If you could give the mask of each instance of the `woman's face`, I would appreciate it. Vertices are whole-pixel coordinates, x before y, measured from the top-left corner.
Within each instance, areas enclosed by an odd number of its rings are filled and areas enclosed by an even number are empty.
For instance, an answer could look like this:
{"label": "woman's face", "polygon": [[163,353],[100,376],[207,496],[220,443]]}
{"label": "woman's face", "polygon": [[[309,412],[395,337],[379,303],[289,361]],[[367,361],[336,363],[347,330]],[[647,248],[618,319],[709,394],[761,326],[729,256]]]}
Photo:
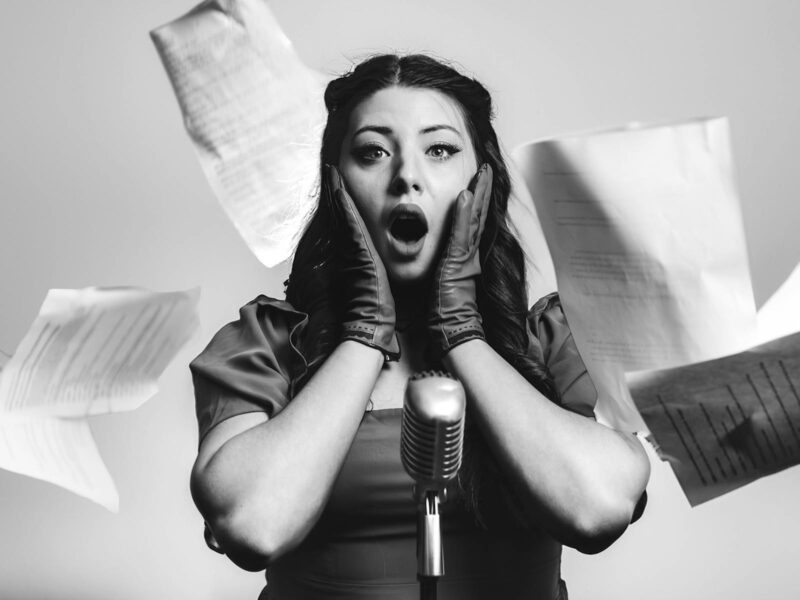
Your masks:
{"label": "woman's face", "polygon": [[456,102],[441,92],[424,88],[390,87],[377,92],[353,109],[342,145],[339,166],[347,189],[359,210],[391,280],[400,284],[418,281],[433,270],[449,233],[451,209],[459,193],[467,187],[478,166],[473,146],[461,110]]}

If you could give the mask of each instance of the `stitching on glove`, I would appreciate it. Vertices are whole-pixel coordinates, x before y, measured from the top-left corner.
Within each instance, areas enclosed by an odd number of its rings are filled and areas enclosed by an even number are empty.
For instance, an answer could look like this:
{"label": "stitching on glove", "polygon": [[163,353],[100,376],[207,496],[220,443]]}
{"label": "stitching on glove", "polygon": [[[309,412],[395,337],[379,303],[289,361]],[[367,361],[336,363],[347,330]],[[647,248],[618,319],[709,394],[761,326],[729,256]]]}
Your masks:
{"label": "stitching on glove", "polygon": [[458,333],[467,330],[479,331],[482,332],[482,328],[476,326],[472,324],[467,324],[462,326],[453,328],[450,331],[451,334]]}
{"label": "stitching on glove", "polygon": [[355,337],[361,339],[372,341],[373,337],[372,333],[365,331],[353,329],[352,330],[346,329],[344,337]]}
{"label": "stitching on glove", "polygon": [[358,330],[363,331],[370,332],[374,329],[373,328],[368,326],[357,324],[348,324],[343,327],[343,329],[348,330]]}
{"label": "stitching on glove", "polygon": [[482,331],[471,329],[473,330],[464,331],[448,339],[448,342],[451,347],[457,344],[470,339],[484,339],[484,335]]}

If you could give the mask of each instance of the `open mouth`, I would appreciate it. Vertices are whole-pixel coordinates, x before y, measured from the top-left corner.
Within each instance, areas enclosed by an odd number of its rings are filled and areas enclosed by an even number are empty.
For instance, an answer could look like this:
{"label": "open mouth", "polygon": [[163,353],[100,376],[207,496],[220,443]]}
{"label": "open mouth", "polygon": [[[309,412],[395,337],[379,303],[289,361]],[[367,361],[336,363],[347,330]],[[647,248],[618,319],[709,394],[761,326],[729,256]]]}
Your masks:
{"label": "open mouth", "polygon": [[419,206],[412,204],[404,204],[396,206],[390,215],[390,225],[389,230],[393,238],[401,242],[409,244],[413,244],[421,240],[428,233],[428,225],[424,214]]}

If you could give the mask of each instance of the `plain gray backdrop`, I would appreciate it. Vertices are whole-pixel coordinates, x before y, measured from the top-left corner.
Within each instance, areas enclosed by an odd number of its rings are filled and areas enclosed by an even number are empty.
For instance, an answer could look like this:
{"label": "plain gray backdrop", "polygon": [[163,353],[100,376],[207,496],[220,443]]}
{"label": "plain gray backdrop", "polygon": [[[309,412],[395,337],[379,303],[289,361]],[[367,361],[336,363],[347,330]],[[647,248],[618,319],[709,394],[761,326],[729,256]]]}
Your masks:
{"label": "plain gray backdrop", "polygon": [[[204,547],[201,520],[189,497],[188,478],[197,442],[188,364],[221,325],[237,317],[237,308],[261,292],[281,296],[286,265],[266,271],[246,248],[210,192],[186,135],[170,86],[147,32],[191,9],[193,1],[70,1],[3,2],[0,24],[0,191],[3,200],[0,221],[0,350],[11,353],[33,319],[48,288],[135,284],[162,291],[202,286],[201,329],[161,377],[159,394],[137,411],[91,419],[101,453],[121,493],[121,511],[116,515],[52,485],[0,470],[0,598],[181,599],[256,598],[264,575],[247,573]],[[507,149],[533,138],[627,122],[727,115],[730,119],[756,301],[760,306],[800,259],[797,141],[800,136],[800,3],[792,1],[542,1],[347,1],[273,0],[271,8],[305,62],[333,76],[369,53],[393,50],[430,52],[453,60],[489,86],[497,105],[497,129]],[[798,598],[796,559],[800,528],[797,469],[788,470],[691,510],[669,469],[650,453],[653,470],[648,511],[613,547],[597,557],[565,551],[564,572],[573,600],[620,599]]]}

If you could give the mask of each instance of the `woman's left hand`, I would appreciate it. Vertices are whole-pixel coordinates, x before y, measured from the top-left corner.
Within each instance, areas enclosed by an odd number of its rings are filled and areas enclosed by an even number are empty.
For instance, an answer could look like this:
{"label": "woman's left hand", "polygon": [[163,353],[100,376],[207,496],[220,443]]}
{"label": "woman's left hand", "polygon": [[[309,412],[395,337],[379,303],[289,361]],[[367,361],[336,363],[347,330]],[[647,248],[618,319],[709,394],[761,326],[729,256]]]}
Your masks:
{"label": "woman's left hand", "polygon": [[484,163],[473,181],[474,185],[460,193],[455,204],[450,236],[433,278],[431,304],[428,315],[428,329],[436,359],[440,359],[455,346],[472,339],[485,339],[481,316],[478,310],[476,295],[476,280],[481,271],[479,256],[479,246],[489,208],[492,190],[492,168]]}

